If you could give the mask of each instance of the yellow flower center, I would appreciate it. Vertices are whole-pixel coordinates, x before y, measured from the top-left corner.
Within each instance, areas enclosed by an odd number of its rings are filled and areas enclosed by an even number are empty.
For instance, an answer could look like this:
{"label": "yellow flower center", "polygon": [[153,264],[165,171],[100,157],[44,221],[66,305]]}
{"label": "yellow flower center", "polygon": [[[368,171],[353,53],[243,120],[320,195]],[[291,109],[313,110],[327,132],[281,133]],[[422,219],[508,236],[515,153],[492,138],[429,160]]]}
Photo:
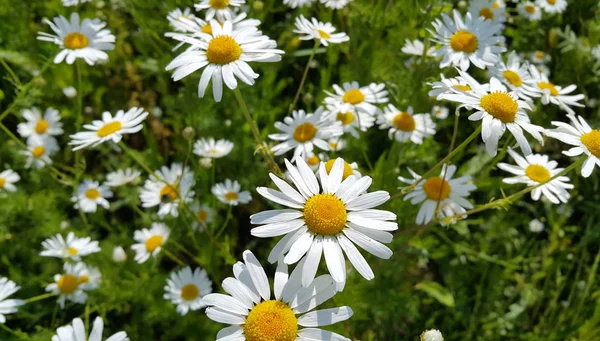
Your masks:
{"label": "yellow flower center", "polygon": [[97,136],[102,138],[107,136],[116,132],[122,128],[122,123],[119,121],[114,121],[106,124],[97,131]]}
{"label": "yellow flower center", "polygon": [[504,123],[509,123],[514,122],[516,115],[518,111],[518,103],[511,96],[504,92],[496,92],[483,96],[480,101],[481,106],[486,112],[494,117]]}
{"label": "yellow flower center", "polygon": [[84,35],[78,32],[72,32],[67,35],[64,39],[64,46],[68,49],[74,50],[75,49],[81,49],[87,47],[89,43],[87,36]]}
{"label": "yellow flower center", "polygon": [[209,3],[209,4],[212,8],[219,9],[225,9],[229,4],[230,0],[210,0]]}
{"label": "yellow flower center", "polygon": [[316,155],[312,155],[314,156],[308,158],[307,161],[307,162],[309,165],[314,166],[319,164],[320,160]]}
{"label": "yellow flower center", "polygon": [[206,24],[202,27],[201,32],[211,35],[212,35],[212,28],[210,24],[208,23]]}
{"label": "yellow flower center", "polygon": [[557,0],[546,0],[547,2],[548,3],[552,5],[554,5],[555,4]]}
{"label": "yellow flower center", "polygon": [[[354,171],[350,165],[345,161],[344,160],[343,180],[344,180],[348,177],[354,174]],[[331,170],[332,169],[335,162],[335,160],[330,160],[325,163],[325,167],[327,174],[330,174]]]}
{"label": "yellow flower center", "polygon": [[329,145],[332,150],[337,150],[337,146],[339,145],[335,142],[330,142],[330,144]]}
{"label": "yellow flower center", "polygon": [[440,200],[441,201],[449,197],[451,190],[449,183],[440,177],[433,177],[428,179],[423,186],[423,189],[428,198],[428,199],[436,201]]}
{"label": "yellow flower center", "polygon": [[477,49],[478,45],[478,41],[475,35],[468,31],[461,30],[452,35],[450,39],[450,45],[453,50],[460,52],[472,53]]}
{"label": "yellow flower center", "polygon": [[4,188],[4,186],[6,182],[6,180],[4,178],[0,177],[0,189]]}
{"label": "yellow flower center", "polygon": [[73,256],[78,254],[78,250],[74,248],[69,247],[69,248],[66,249],[67,252],[69,256]]}
{"label": "yellow flower center", "polygon": [[464,85],[456,84],[458,85],[454,85],[453,88],[463,91],[470,91],[471,89],[472,88],[468,85]]}
{"label": "yellow flower center", "polygon": [[176,190],[175,191],[174,186],[166,184],[161,190],[160,193],[161,200],[163,199],[167,201],[175,201],[178,197]]}
{"label": "yellow flower center", "polygon": [[199,295],[199,290],[197,286],[193,284],[188,284],[181,289],[181,295],[184,300],[188,301],[192,301],[196,299]]}
{"label": "yellow flower center", "polygon": [[209,43],[206,53],[208,61],[213,64],[223,65],[228,64],[235,61],[239,59],[242,53],[242,50],[240,46],[233,37],[225,35],[213,38]]}
{"label": "yellow flower center", "polygon": [[159,235],[154,235],[146,240],[145,245],[148,252],[154,252],[158,247],[162,246],[163,242],[163,237]]}
{"label": "yellow flower center", "polygon": [[316,136],[317,130],[316,126],[309,122],[306,122],[302,124],[296,127],[296,128],[293,135],[295,140],[302,143],[311,140]]}
{"label": "yellow flower center", "polygon": [[298,328],[298,322],[292,309],[283,302],[276,300],[268,300],[260,303],[253,308],[248,315],[243,326],[244,336],[246,341],[293,341],[297,338]]}
{"label": "yellow flower center", "polygon": [[416,127],[416,123],[414,119],[411,115],[406,112],[400,112],[393,118],[392,123],[395,128],[402,131],[406,132],[410,132],[414,131]]}
{"label": "yellow flower center", "polygon": [[324,30],[318,30],[319,36],[324,39],[329,39],[331,37],[328,33],[323,31]]}
{"label": "yellow flower center", "polygon": [[79,285],[79,281],[77,277],[77,276],[70,274],[65,274],[60,277],[57,283],[58,287],[59,290],[61,294],[71,294],[76,291]]}
{"label": "yellow flower center", "polygon": [[85,197],[89,199],[94,200],[100,197],[100,192],[96,189],[88,189],[85,193]]}
{"label": "yellow flower center", "polygon": [[45,133],[49,126],[48,122],[42,119],[37,122],[35,127],[34,129],[37,134],[41,134]]}
{"label": "yellow flower center", "polygon": [[229,192],[225,194],[225,199],[229,201],[233,201],[238,199],[239,197],[239,195],[237,193],[233,192]]}
{"label": "yellow flower center", "polygon": [[489,8],[482,8],[479,13],[480,17],[484,17],[486,20],[490,20],[494,18],[494,14],[492,10]]}
{"label": "yellow flower center", "polygon": [[536,51],[535,56],[540,59],[544,58],[545,54],[544,52],[540,51]]}
{"label": "yellow flower center", "polygon": [[32,156],[33,156],[36,158],[38,158],[44,155],[45,151],[45,147],[43,146],[37,146],[33,148],[32,152]]}
{"label": "yellow flower center", "polygon": [[347,219],[347,213],[345,205],[343,201],[333,194],[318,194],[308,199],[304,206],[304,219],[309,229],[316,234],[325,235],[335,235],[344,229]]}
{"label": "yellow flower center", "polygon": [[497,1],[495,1],[492,7],[495,9],[500,7],[500,3]]}
{"label": "yellow flower center", "polygon": [[558,96],[559,94],[558,90],[555,87],[553,83],[547,82],[538,82],[538,87],[543,90],[546,89],[548,89],[549,90],[551,95],[554,96]]}
{"label": "yellow flower center", "polygon": [[581,142],[583,143],[590,153],[599,158],[600,158],[600,130],[593,130],[581,136]]}
{"label": "yellow flower center", "polygon": [[336,117],[336,120],[341,122],[343,125],[347,125],[351,124],[354,120],[355,118],[353,113],[351,112],[348,112],[344,113],[338,113]]}
{"label": "yellow flower center", "polygon": [[529,4],[525,5],[525,10],[526,12],[531,14],[535,13],[535,6],[532,4]]}
{"label": "yellow flower center", "polygon": [[347,91],[346,91],[343,97],[343,101],[346,103],[351,103],[349,104],[356,105],[362,103],[365,99],[365,97],[363,93],[358,89],[352,89]]}
{"label": "yellow flower center", "polygon": [[200,210],[197,214],[197,216],[198,220],[202,221],[202,222],[207,220],[208,216],[208,212],[205,210]]}
{"label": "yellow flower center", "polygon": [[503,76],[506,80],[509,83],[517,87],[521,86],[523,82],[523,81],[519,74],[515,72],[510,70],[507,70],[503,72]]}
{"label": "yellow flower center", "polygon": [[83,275],[81,276],[80,276],[78,281],[80,285],[81,284],[84,284],[89,282],[89,277],[87,275]]}
{"label": "yellow flower center", "polygon": [[548,170],[543,166],[535,164],[532,164],[527,167],[525,171],[526,175],[532,180],[538,182],[544,182],[548,181],[551,177],[551,176]]}

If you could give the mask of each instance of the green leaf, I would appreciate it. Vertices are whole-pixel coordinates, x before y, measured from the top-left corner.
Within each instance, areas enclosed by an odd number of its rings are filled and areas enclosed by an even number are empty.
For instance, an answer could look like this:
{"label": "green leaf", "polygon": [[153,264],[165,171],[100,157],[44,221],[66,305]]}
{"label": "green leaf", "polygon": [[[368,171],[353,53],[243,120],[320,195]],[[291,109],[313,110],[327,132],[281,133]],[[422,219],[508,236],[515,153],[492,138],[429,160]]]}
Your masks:
{"label": "green leaf", "polygon": [[433,298],[434,298],[441,303],[449,307],[454,307],[455,303],[453,296],[448,289],[444,287],[440,284],[436,282],[430,281],[423,281],[414,286],[417,289],[423,291]]}

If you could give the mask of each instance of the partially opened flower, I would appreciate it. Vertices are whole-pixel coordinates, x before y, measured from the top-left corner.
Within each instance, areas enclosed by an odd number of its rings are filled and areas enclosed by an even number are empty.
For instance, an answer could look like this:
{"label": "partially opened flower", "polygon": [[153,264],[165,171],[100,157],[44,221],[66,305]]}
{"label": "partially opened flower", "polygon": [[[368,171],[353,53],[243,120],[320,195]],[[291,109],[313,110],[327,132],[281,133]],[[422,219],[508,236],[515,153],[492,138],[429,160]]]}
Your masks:
{"label": "partially opened flower", "polygon": [[221,22],[232,19],[236,10],[241,6],[245,4],[247,0],[200,0],[200,3],[194,5],[196,10],[199,11],[207,9],[206,16],[207,20],[211,20],[215,17]]}
{"label": "partially opened flower", "polygon": [[109,51],[114,49],[115,37],[108,29],[105,29],[106,23],[98,20],[91,20],[87,18],[80,22],[79,13],[73,12],[70,17],[70,21],[62,16],[55,17],[52,22],[46,19],[43,21],[49,25],[55,34],[50,34],[40,31],[37,39],[51,42],[63,49],[58,53],[54,59],[54,63],[61,63],[64,59],[68,64],[72,64],[76,58],[83,58],[90,65],[94,65],[96,62],[108,60],[108,55],[105,51]]}
{"label": "partially opened flower", "polygon": [[27,159],[25,166],[27,168],[33,167],[37,169],[43,168],[47,165],[52,164],[51,156],[56,153],[59,149],[57,142],[53,137],[49,136],[44,137],[31,139],[26,150],[21,151],[20,154],[25,155]]}
{"label": "partially opened flower", "polygon": [[537,5],[530,1],[527,1],[519,3],[518,7],[519,9],[519,13],[531,21],[537,21],[541,19],[542,17],[542,13],[541,9]]}
{"label": "partially opened flower", "polygon": [[320,0],[321,3],[325,5],[325,7],[327,7],[333,9],[341,9],[345,7],[351,0]]}
{"label": "partially opened flower", "polygon": [[221,158],[229,154],[235,145],[230,141],[223,139],[216,141],[213,137],[206,139],[202,138],[194,143],[193,149],[193,153],[201,157],[216,158]]}
{"label": "partially opened flower", "polygon": [[[93,323],[93,326],[88,338],[86,338],[86,334],[84,322],[80,318],[76,318],[72,321],[72,325],[68,325],[60,327],[56,330],[56,334],[52,337],[51,341],[103,341],[102,336],[104,327],[104,323],[101,317],[97,316]],[[122,331],[112,335],[104,341],[129,341],[126,332]]]}
{"label": "partially opened flower", "polygon": [[92,241],[90,237],[78,238],[73,232],[69,232],[66,239],[60,234],[58,234],[43,241],[42,245],[44,249],[40,254],[41,256],[50,257],[54,257],[64,259],[71,259],[75,261],[80,261],[81,257],[96,253],[101,251],[98,241]]}
{"label": "partially opened flower", "polygon": [[99,182],[91,180],[84,180],[78,187],[77,192],[72,196],[71,201],[75,203],[74,208],[77,209],[81,208],[82,211],[88,213],[93,213],[97,211],[97,206],[99,205],[106,209],[109,209],[110,205],[107,199],[113,197],[113,192],[105,185],[100,185]]}
{"label": "partially opened flower", "polygon": [[380,110],[377,106],[377,104],[383,104],[388,102],[388,92],[385,88],[385,84],[381,83],[381,84],[372,83],[367,86],[361,87],[358,82],[353,82],[349,83],[344,83],[341,88],[339,85],[333,85],[334,93],[325,91],[329,97],[326,97],[324,101],[327,106],[334,105],[339,107],[344,106],[349,106],[353,108],[357,111],[361,111],[373,115],[377,114]]}
{"label": "partially opened flower", "polygon": [[3,191],[14,192],[16,191],[16,187],[17,186],[13,185],[21,179],[18,173],[15,172],[11,169],[7,169],[1,172],[0,173],[0,192]]}
{"label": "partially opened flower", "polygon": [[542,104],[546,105],[552,103],[558,106],[569,114],[575,114],[575,112],[570,106],[584,107],[586,106],[578,102],[586,97],[582,94],[572,95],[572,92],[576,90],[577,86],[573,84],[563,88],[563,87],[556,85],[549,81],[548,76],[540,72],[534,65],[530,66],[530,71],[532,78],[529,82],[534,89],[539,92],[542,98]]}
{"label": "partially opened flower", "polygon": [[537,0],[536,3],[539,6],[547,13],[552,14],[560,13],[564,12],[567,6],[567,0]]}
{"label": "partially opened flower", "polygon": [[203,302],[203,297],[208,294],[212,293],[212,283],[208,277],[205,270],[198,268],[193,270],[188,266],[178,271],[172,272],[164,289],[165,290],[164,299],[169,300],[177,306],[175,310],[182,315],[186,315],[189,311],[199,310],[207,305]]}
{"label": "partially opened flower", "polygon": [[138,181],[141,174],[141,172],[130,168],[120,169],[116,171],[107,174],[106,178],[105,185],[112,187],[118,187],[123,186],[130,183],[134,183]]}
{"label": "partially opened flower", "polygon": [[251,201],[252,199],[250,192],[246,191],[241,191],[241,187],[237,180],[233,181],[229,179],[226,179],[225,182],[216,184],[212,187],[211,191],[217,198],[221,202],[232,206],[236,206],[240,204],[245,204]]}
{"label": "partially opened flower", "polygon": [[18,132],[21,137],[27,138],[27,143],[30,144],[36,140],[38,141],[46,137],[57,136],[63,134],[62,124],[60,121],[60,116],[58,110],[51,108],[46,109],[43,115],[38,108],[34,107],[29,109],[25,109],[21,111],[22,116],[26,119],[27,122],[19,123],[17,127]]}
{"label": "partially opened flower", "polygon": [[0,277],[0,324],[4,324],[6,321],[5,315],[11,314],[17,312],[19,307],[25,304],[25,301],[18,299],[6,299],[10,296],[17,292],[21,288],[12,281],[5,277]]}
{"label": "partially opened flower", "polygon": [[328,46],[329,43],[341,43],[351,40],[344,32],[334,33],[337,29],[330,23],[324,23],[319,21],[314,17],[309,20],[302,15],[300,16],[296,18],[294,34],[295,33],[301,34],[300,40],[314,40],[318,41],[323,45]]}
{"label": "partially opened flower", "polygon": [[189,167],[183,168],[182,164],[178,163],[173,163],[170,167],[164,166],[147,179],[140,193],[140,200],[142,203],[142,207],[147,208],[159,206],[158,214],[161,218],[169,214],[174,217],[178,217],[179,213],[178,209],[181,201],[186,202],[191,202],[195,192],[192,190],[195,183],[194,175]]}
{"label": "partially opened flower", "polygon": [[407,111],[401,111],[392,104],[388,104],[383,114],[379,116],[377,121],[380,129],[389,129],[388,135],[390,139],[395,139],[400,142],[408,141],[409,140],[416,144],[422,144],[424,139],[435,134],[436,125],[432,120],[430,115],[426,113],[417,114],[413,114],[413,107],[408,107]]}
{"label": "partially opened flower", "polygon": [[134,258],[135,261],[141,264],[147,261],[151,256],[156,257],[160,252],[162,248],[169,238],[170,232],[169,228],[164,223],[153,223],[151,229],[144,228],[141,230],[136,230],[134,233],[134,239],[137,243],[132,245],[131,249],[134,250],[136,254]]}
{"label": "partially opened flower", "polygon": [[70,263],[64,263],[63,268],[63,273],[54,275],[54,282],[46,286],[45,290],[59,296],[58,302],[62,310],[64,307],[66,300],[81,304],[85,303],[87,296],[86,291],[97,289],[102,275],[94,268],[88,268],[82,261],[74,264]]}
{"label": "partially opened flower", "polygon": [[248,341],[349,341],[351,340],[338,334],[317,328],[345,321],[353,315],[352,309],[346,306],[313,311],[318,306],[330,299],[336,294],[336,286],[331,276],[324,275],[312,280],[303,287],[301,283],[301,262],[288,276],[288,268],[283,262],[279,262],[275,276],[273,290],[271,290],[268,278],[262,266],[252,252],[246,250],[243,254],[244,263],[238,262],[232,267],[235,278],[229,277],[222,282],[223,290],[228,294],[210,294],[204,297],[204,302],[209,306],[206,310],[207,316],[214,321],[232,325],[219,331],[215,340]]}
{"label": "partially opened flower", "polygon": [[494,24],[503,24],[507,20],[505,12],[505,7],[501,6],[494,0],[471,0],[469,3],[468,11],[473,18],[482,17],[485,21],[489,21]]}

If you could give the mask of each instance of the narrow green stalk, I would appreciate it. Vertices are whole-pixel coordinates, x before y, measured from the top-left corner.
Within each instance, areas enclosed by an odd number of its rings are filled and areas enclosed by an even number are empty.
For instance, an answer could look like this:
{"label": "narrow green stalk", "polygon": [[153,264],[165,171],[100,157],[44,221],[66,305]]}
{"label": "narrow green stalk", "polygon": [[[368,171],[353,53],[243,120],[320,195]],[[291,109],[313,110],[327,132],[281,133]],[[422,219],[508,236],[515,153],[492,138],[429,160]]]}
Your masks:
{"label": "narrow green stalk", "polygon": [[151,170],[150,167],[145,164],[132,149],[128,146],[122,141],[121,140],[118,144],[126,153],[128,155],[150,175],[154,175],[154,171]]}
{"label": "narrow green stalk", "polygon": [[320,45],[320,41],[319,40],[315,40],[315,44],[311,54],[309,58],[303,73],[299,87],[293,101],[290,105],[288,112],[288,117],[292,113],[296,106],[303,89],[307,76],[311,64],[315,56],[317,50]]}
{"label": "narrow green stalk", "polygon": [[221,227],[215,236],[215,238],[219,238],[226,228],[232,216],[232,205],[229,205],[229,207],[227,215],[225,220]]}
{"label": "narrow green stalk", "polygon": [[600,249],[595,258],[592,268],[589,273],[586,282],[586,286],[583,294],[577,308],[573,321],[576,321],[582,309],[586,299],[594,282],[596,275],[597,270],[600,263]]}
{"label": "narrow green stalk", "polygon": [[26,304],[27,304],[43,300],[47,298],[55,296],[53,293],[47,293],[43,294],[29,298],[24,300]]}
{"label": "narrow green stalk", "polygon": [[183,266],[186,264],[182,261],[176,257],[170,252],[165,248],[163,246],[162,250],[165,254],[165,255],[176,263],[181,266]]}

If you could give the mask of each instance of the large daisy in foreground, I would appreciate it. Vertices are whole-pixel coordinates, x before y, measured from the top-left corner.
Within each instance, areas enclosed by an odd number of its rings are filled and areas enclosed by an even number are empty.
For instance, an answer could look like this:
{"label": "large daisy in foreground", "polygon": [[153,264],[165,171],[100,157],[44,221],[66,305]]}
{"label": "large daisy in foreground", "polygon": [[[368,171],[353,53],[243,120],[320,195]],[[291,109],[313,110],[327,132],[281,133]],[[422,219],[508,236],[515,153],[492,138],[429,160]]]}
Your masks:
{"label": "large daisy in foreground", "polygon": [[279,262],[274,279],[273,296],[268,278],[260,263],[251,251],[245,251],[243,255],[244,263],[238,262],[233,267],[234,276],[225,279],[222,283],[223,290],[230,295],[218,294],[207,294],[203,300],[209,306],[206,310],[207,316],[214,321],[232,325],[219,331],[216,337],[217,341],[348,341],[351,340],[338,334],[317,328],[345,321],[353,315],[352,309],[346,306],[315,311],[311,311],[331,298],[336,294],[336,286],[330,275],[323,275],[308,283],[306,287],[301,286],[301,262],[288,277],[288,268],[283,262]]}
{"label": "large daisy in foreground", "polygon": [[265,238],[285,235],[272,250],[269,256],[269,262],[273,263],[285,254],[284,263],[294,264],[303,258],[307,261],[298,265],[302,273],[302,285],[308,286],[314,278],[323,254],[328,270],[336,282],[342,285],[346,282],[346,265],[343,251],[359,273],[368,280],[374,278],[373,271],[354,244],[358,245],[366,251],[380,258],[387,259],[391,257],[392,251],[381,243],[390,243],[393,235],[387,231],[397,230],[396,216],[393,212],[373,209],[390,199],[389,192],[381,191],[366,193],[372,182],[371,177],[365,176],[360,179],[353,175],[348,176],[343,181],[345,161],[338,157],[328,173],[324,162],[320,164],[318,178],[302,158],[296,158],[296,167],[286,160],[288,177],[296,188],[272,174],[269,175],[279,190],[262,187],[257,188],[257,192],[265,198],[288,208],[279,210],[264,211],[251,216],[251,223],[261,225],[250,230],[253,236]]}

